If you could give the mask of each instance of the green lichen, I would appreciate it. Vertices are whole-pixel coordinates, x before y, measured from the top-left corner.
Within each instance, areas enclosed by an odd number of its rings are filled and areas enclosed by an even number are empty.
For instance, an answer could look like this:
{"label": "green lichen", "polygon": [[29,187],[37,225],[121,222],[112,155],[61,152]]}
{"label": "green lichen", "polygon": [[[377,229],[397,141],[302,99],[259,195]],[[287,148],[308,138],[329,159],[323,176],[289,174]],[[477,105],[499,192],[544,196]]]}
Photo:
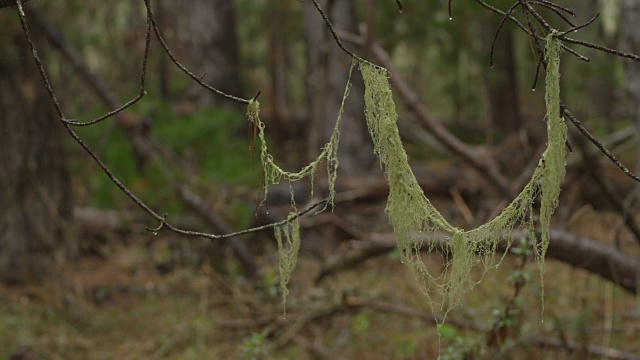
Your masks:
{"label": "green lichen", "polygon": [[[340,136],[339,127],[344,109],[344,105],[351,89],[351,75],[355,62],[353,62],[350,70],[341,105],[333,131],[329,141],[324,147],[316,159],[297,172],[288,172],[284,170],[275,163],[273,156],[269,153],[265,136],[266,125],[259,118],[260,103],[256,100],[251,100],[248,106],[247,115],[250,125],[257,127],[257,136],[261,144],[260,151],[260,158],[264,174],[263,187],[264,196],[261,203],[265,202],[267,198],[269,185],[278,184],[283,180],[289,181],[291,195],[290,199],[292,208],[297,210],[294,198],[292,183],[307,178],[311,180],[312,189],[311,194],[313,195],[314,176],[321,162],[326,160],[327,168],[327,179],[329,193],[324,207],[321,211],[334,206],[335,184],[339,164],[338,157],[338,149]],[[287,284],[295,267],[298,251],[300,244],[299,226],[297,217],[293,216],[294,212],[288,216],[290,220],[281,228],[276,226],[275,235],[278,240],[280,281],[283,295],[283,305],[286,304],[286,298],[288,293]],[[282,239],[283,234],[286,241]]]}
{"label": "green lichen", "polygon": [[544,263],[543,259],[549,245],[549,231],[551,216],[557,207],[562,184],[565,174],[565,164],[567,133],[566,125],[561,116],[560,99],[560,56],[562,51],[559,40],[554,37],[555,31],[548,35],[546,42],[545,57],[547,64],[545,83],[545,103],[547,111],[547,123],[548,141],[547,150],[544,155],[545,170],[542,182],[542,188],[543,196],[541,200],[540,217],[540,223],[542,230],[541,241],[536,248],[535,254],[541,271],[541,281],[543,285]]}
{"label": "green lichen", "polygon": [[[465,231],[450,224],[425,196],[412,171],[398,131],[396,110],[388,80],[388,71],[365,62],[358,62],[365,84],[365,114],[368,128],[373,141],[375,154],[379,157],[390,191],[385,211],[395,231],[401,261],[408,265],[418,282],[420,288],[429,300],[431,307],[444,315],[443,320],[451,309],[457,305],[463,295],[481,281],[487,270],[499,266],[511,243],[511,235],[517,227],[522,228],[528,241],[533,244],[542,279],[544,271],[544,256],[548,247],[551,216],[558,204],[558,199],[565,173],[565,159],[566,126],[560,115],[559,67],[561,50],[558,40],[551,34],[547,39],[545,58],[548,62],[545,99],[547,111],[548,145],[529,182],[515,199],[493,220],[473,230]],[[270,185],[279,183],[283,179],[292,182],[313,177],[320,163],[326,159],[329,185],[329,199],[326,206],[333,206],[338,163],[339,126],[345,102],[350,90],[350,81],[355,60],[351,68],[340,111],[331,137],[316,160],[295,173],[285,171],[275,164],[273,157],[269,154],[265,137],[265,124],[259,119],[259,102],[251,101],[248,108],[248,119],[258,128],[258,137],[261,143],[261,161],[264,171],[264,200]],[[279,267],[284,306],[289,292],[287,286],[296,263],[300,246],[299,223],[294,211],[284,226],[275,229],[279,252],[280,263]],[[441,254],[444,270],[433,273],[424,262],[421,251],[423,247],[431,254]],[[540,239],[537,239],[534,224],[534,200],[540,196]],[[472,272],[479,264],[482,270],[475,277]],[[507,241],[507,247],[500,247],[500,241]],[[292,192],[291,203],[295,211],[296,207]],[[497,257],[499,248],[505,249]],[[423,241],[429,236],[433,241]]]}
{"label": "green lichen", "polygon": [[286,311],[286,301],[289,291],[287,286],[291,278],[291,276],[296,264],[301,242],[299,231],[299,217],[297,217],[295,212],[291,212],[288,217],[289,221],[281,227],[275,227],[275,236],[277,241],[279,258],[280,288],[281,286],[282,295],[283,311]]}
{"label": "green lichen", "polygon": [[[524,228],[536,251],[536,258],[542,273],[544,269],[544,255],[548,246],[550,218],[558,203],[558,198],[565,171],[564,166],[566,131],[564,121],[560,118],[559,97],[559,62],[560,50],[557,39],[550,36],[547,41],[546,57],[549,64],[546,81],[547,92],[546,98],[548,125],[548,146],[530,181],[521,192],[495,219],[473,230],[467,231],[452,226],[429,201],[420,187],[410,167],[397,127],[397,115],[388,80],[388,71],[363,63],[359,64],[365,85],[365,112],[367,123],[374,145],[374,152],[378,155],[390,188],[386,211],[396,235],[401,261],[408,265],[417,280],[422,291],[429,299],[431,306],[446,315],[457,304],[464,293],[472,288],[480,281],[488,269],[498,267],[507,251],[496,257],[500,241],[510,241],[510,235],[517,226]],[[426,251],[441,253],[445,267],[443,271],[435,274],[428,269],[420,252],[426,242]],[[540,224],[542,234],[540,242],[536,238],[532,219],[534,198],[541,196]],[[482,271],[476,279],[472,275],[472,268],[482,264]],[[426,236],[433,237],[438,241],[424,242]]]}

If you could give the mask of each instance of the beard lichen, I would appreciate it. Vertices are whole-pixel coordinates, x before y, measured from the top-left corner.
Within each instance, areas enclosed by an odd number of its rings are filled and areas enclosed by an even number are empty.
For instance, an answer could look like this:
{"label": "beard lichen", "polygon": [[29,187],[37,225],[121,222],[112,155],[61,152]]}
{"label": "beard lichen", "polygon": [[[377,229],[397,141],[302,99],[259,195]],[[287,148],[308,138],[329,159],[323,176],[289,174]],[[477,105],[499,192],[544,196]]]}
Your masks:
{"label": "beard lichen", "polygon": [[[535,256],[542,276],[544,269],[544,255],[548,246],[550,218],[558,204],[558,199],[565,172],[564,166],[566,133],[566,125],[560,116],[559,87],[559,68],[560,48],[558,40],[551,35],[547,38],[546,57],[548,63],[545,100],[547,109],[548,145],[529,182],[518,196],[493,220],[473,230],[465,231],[451,225],[429,201],[420,187],[409,165],[409,158],[403,147],[396,122],[398,118],[389,83],[387,70],[375,67],[361,61],[359,65],[365,84],[365,112],[367,124],[374,144],[374,152],[378,155],[389,185],[390,191],[385,211],[395,231],[401,261],[408,265],[417,280],[421,290],[427,297],[432,308],[441,312],[444,316],[458,304],[463,294],[480,282],[487,271],[498,266],[504,257],[511,242],[511,235],[517,226],[522,227],[530,243],[534,244]],[[429,270],[422,258],[421,251],[423,247],[430,253],[440,252],[444,265],[444,270],[436,274]],[[542,234],[540,241],[535,236],[533,203],[537,196],[541,196],[540,225]],[[483,269],[477,278],[472,277],[472,269],[480,264]],[[496,256],[501,241],[507,241],[501,256]],[[427,236],[432,237],[434,241],[424,241]]]}
{"label": "beard lichen", "polygon": [[[451,309],[457,305],[464,294],[480,282],[489,269],[498,267],[511,245],[513,231],[518,227],[523,229],[527,241],[533,245],[536,261],[540,269],[541,282],[543,287],[544,256],[548,247],[551,216],[556,208],[565,172],[565,145],[567,133],[566,126],[561,116],[559,74],[561,48],[558,40],[551,33],[546,41],[545,58],[548,64],[545,82],[546,86],[545,97],[548,139],[547,147],[530,180],[518,196],[493,220],[473,230],[465,231],[450,224],[425,196],[412,171],[398,131],[397,122],[398,117],[388,79],[389,75],[387,70],[362,61],[358,62],[365,86],[365,117],[374,146],[374,152],[379,158],[389,186],[389,194],[385,211],[395,232],[401,261],[410,268],[433,310],[439,310],[442,322]],[[329,195],[325,208],[333,205],[338,163],[339,126],[349,89],[354,62],[351,67],[341,106],[331,138],[316,159],[296,173],[286,172],[276,165],[268,151],[265,136],[265,124],[259,119],[259,103],[253,99],[248,106],[248,119],[258,128],[258,137],[261,143],[261,161],[264,172],[264,202],[270,185],[277,184],[283,179],[293,182],[313,177],[320,162],[327,161]],[[287,286],[296,263],[300,246],[299,221],[293,211],[284,226],[274,229],[278,245],[280,279],[284,306],[289,292]],[[423,248],[428,252],[441,255],[445,269],[436,273],[429,270],[420,253]],[[534,223],[534,200],[540,196],[540,239],[537,238]],[[477,276],[472,276],[472,269],[481,264],[482,269]],[[291,205],[296,209],[292,190]]]}
{"label": "beard lichen", "polygon": [[260,151],[260,158],[263,171],[263,196],[261,204],[267,200],[269,185],[278,184],[283,180],[289,181],[291,206],[294,210],[288,217],[289,221],[281,227],[275,227],[275,234],[278,244],[280,282],[283,296],[283,306],[286,306],[286,298],[289,292],[287,286],[297,261],[297,257],[300,246],[299,221],[296,213],[297,207],[294,198],[292,183],[309,177],[311,184],[311,196],[313,197],[314,176],[320,163],[326,161],[327,171],[328,195],[324,207],[319,212],[334,206],[335,184],[339,164],[338,157],[338,148],[340,136],[339,127],[344,110],[344,106],[351,88],[351,75],[355,64],[355,60],[351,65],[341,105],[333,131],[329,141],[324,146],[317,158],[297,172],[288,172],[284,170],[275,163],[273,156],[269,153],[265,136],[265,125],[259,117],[260,106],[258,101],[254,99],[249,102],[247,115],[250,125],[257,127],[257,135],[261,144]]}
{"label": "beard lichen", "polygon": [[287,286],[291,277],[293,271],[297,262],[297,258],[301,243],[299,231],[299,218],[295,212],[291,212],[288,217],[289,221],[281,227],[275,227],[275,236],[277,241],[279,258],[279,263],[280,285],[282,294],[283,312],[286,312],[286,301],[289,291]]}

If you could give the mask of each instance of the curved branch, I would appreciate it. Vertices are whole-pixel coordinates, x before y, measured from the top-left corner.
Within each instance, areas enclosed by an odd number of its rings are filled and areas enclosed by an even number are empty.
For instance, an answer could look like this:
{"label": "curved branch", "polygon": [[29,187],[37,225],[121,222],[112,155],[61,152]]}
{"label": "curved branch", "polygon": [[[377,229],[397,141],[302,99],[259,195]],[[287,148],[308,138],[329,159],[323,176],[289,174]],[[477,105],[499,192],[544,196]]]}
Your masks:
{"label": "curved branch", "polygon": [[177,59],[169,48],[161,34],[158,27],[153,14],[150,0],[144,0],[148,16],[152,25],[155,34],[165,52],[176,66],[198,84],[212,92],[218,95],[239,103],[245,104],[249,104],[251,100],[245,99],[228,94],[202,81],[202,77],[196,75],[187,68],[181,63]]}
{"label": "curved branch", "polygon": [[383,68],[366,60],[355,54],[346,48],[342,43],[328,17],[321,7],[317,0],[311,0],[317,10],[324,20],[336,43],[341,50],[353,58],[360,62],[365,63],[377,69],[383,69]]}
{"label": "curved branch", "polygon": [[[543,39],[537,34],[529,16],[532,15],[541,25],[545,29],[550,32],[554,30],[531,6],[527,0],[518,0],[525,12],[525,16],[528,25],[528,29],[524,27],[521,22],[514,17],[488,4],[481,0],[476,0],[477,3],[491,11],[508,18],[518,26],[533,39],[539,52],[543,53],[543,47],[540,42]],[[571,112],[567,108],[561,101],[561,111],[591,143],[597,147],[606,157],[628,176],[635,181],[640,182],[640,177],[632,172],[620,161],[598,140],[593,136]],[[640,62],[640,56],[627,53],[617,50],[579,40],[574,39],[561,35],[557,35],[560,40],[583,46]],[[546,69],[546,62],[543,58],[542,64]],[[588,26],[595,18],[586,23]],[[572,51],[567,47],[562,48]]]}
{"label": "curved branch", "polygon": [[[186,230],[181,229],[172,225],[166,221],[166,215],[162,216],[157,213],[128,189],[111,171],[98,156],[79,136],[71,127],[69,123],[65,121],[66,117],[52,87],[43,64],[35,48],[26,20],[26,16],[22,2],[22,0],[16,0],[19,18],[23,32],[26,41],[37,69],[60,121],[63,126],[74,140],[77,143],[81,146],[114,184],[128,197],[143,210],[159,222],[158,229],[166,228],[174,232],[190,236],[207,238],[213,240],[227,239],[241,235],[281,226],[309,212],[313,209],[321,205],[326,203],[326,199],[312,205],[307,209],[291,216],[284,220],[270,224],[223,235],[218,235]],[[151,23],[151,13],[147,12],[147,23]]]}
{"label": "curved branch", "polygon": [[[138,94],[126,103],[120,106],[120,102],[106,86],[103,82],[99,80],[94,72],[84,63],[80,54],[60,33],[56,28],[40,11],[36,6],[29,4],[25,6],[32,15],[37,25],[44,30],[45,35],[56,49],[58,49],[76,71],[91,85],[98,95],[112,110],[93,120],[82,122],[66,119],[60,119],[65,123],[76,126],[86,126],[95,124],[119,114],[124,110],[135,104],[146,94],[145,89],[145,85],[146,73],[150,43],[151,24],[147,21],[145,40],[140,77]],[[118,121],[124,122],[124,118],[119,118]]]}

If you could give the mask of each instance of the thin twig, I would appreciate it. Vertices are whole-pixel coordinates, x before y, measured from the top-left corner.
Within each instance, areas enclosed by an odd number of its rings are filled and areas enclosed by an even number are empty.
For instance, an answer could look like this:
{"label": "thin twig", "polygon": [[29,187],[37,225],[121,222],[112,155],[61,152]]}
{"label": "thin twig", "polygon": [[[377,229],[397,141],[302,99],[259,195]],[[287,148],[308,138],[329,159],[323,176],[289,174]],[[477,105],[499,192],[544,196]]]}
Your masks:
{"label": "thin twig", "polygon": [[[326,14],[321,7],[317,0],[311,0],[317,10],[324,20],[331,34],[339,48],[353,58],[362,63],[364,63],[373,67],[380,70],[386,70],[382,67],[377,65],[370,62],[370,61],[366,60],[355,54],[349,50],[343,45],[334,28],[330,20]],[[150,1],[146,0],[144,1]]]}
{"label": "thin twig", "polygon": [[207,238],[213,240],[218,240],[232,238],[238,236],[261,231],[278,227],[286,224],[305,215],[314,209],[324,204],[329,200],[325,199],[311,205],[306,209],[296,213],[292,216],[290,216],[286,219],[276,222],[260,226],[239,231],[227,234],[218,235],[200,232],[184,230],[179,229],[172,226],[166,225],[172,231],[185,235]]}
{"label": "thin twig", "polygon": [[119,181],[95,153],[70,127],[70,125],[63,121],[65,118],[64,114],[51,85],[41,60],[34,46],[26,21],[26,17],[21,0],[16,0],[20,22],[29,48],[37,68],[40,75],[57,114],[63,125],[75,141],[89,154],[116,186],[117,186],[131,199],[146,212],[159,221],[163,218],[156,213],[140,200]]}
{"label": "thin twig", "polygon": [[570,9],[566,7],[559,5],[547,0],[536,0],[535,2],[544,4],[550,7],[552,7],[563,11],[569,14],[574,17],[576,17],[576,14]]}
{"label": "thin twig", "polygon": [[536,1],[532,1],[529,3],[533,4],[546,8],[553,12],[572,27],[576,26],[557,8],[545,2]]}
{"label": "thin twig", "polygon": [[[97,83],[95,76],[88,67],[81,63],[80,55],[58,32],[46,19],[36,7],[27,5],[27,6],[37,20],[40,26],[44,28],[48,36],[53,44],[61,48],[71,61],[72,66],[86,78],[96,87],[101,87]],[[148,20],[147,25],[145,39],[145,43],[140,74],[139,90],[137,95],[132,99],[123,105],[98,117],[93,120],[82,122],[63,118],[62,121],[70,125],[79,126],[89,126],[100,122],[118,114],[135,104],[146,95],[145,86],[146,74],[150,44],[151,24]],[[117,100],[112,94],[106,95],[106,87],[97,90],[101,96],[108,96],[109,106],[117,106]]]}
{"label": "thin twig", "polygon": [[[640,178],[625,166],[598,140],[593,136],[571,112],[567,108],[561,101],[561,111],[592,144],[593,144],[622,171],[635,181],[640,182]],[[549,32],[554,31],[542,17],[527,4],[527,0],[518,0],[522,5],[523,10],[525,11],[525,17],[529,26],[531,38],[535,40],[538,51],[543,52],[543,47],[538,40],[535,29],[532,24],[530,19],[529,14],[533,15],[544,28],[548,27]],[[610,49],[602,46],[571,39],[569,42],[577,43],[581,45],[617,55],[635,60],[640,62],[640,56],[625,53],[614,49]],[[558,36],[558,39],[564,40],[570,39],[563,36]],[[543,58],[542,64],[546,69],[546,62]]]}
{"label": "thin twig", "polygon": [[492,68],[494,64],[493,58],[496,42],[497,44],[498,35],[506,21],[513,12],[520,4],[517,2],[509,8],[501,20],[496,30],[491,44],[490,57],[490,67]]}
{"label": "thin twig", "polygon": [[495,7],[481,0],[476,0],[477,3],[489,10],[502,16],[506,16],[515,24],[519,27],[526,33],[529,35],[531,35],[528,29],[516,18],[512,15],[510,15]]}
{"label": "thin twig", "polygon": [[399,9],[399,12],[402,13],[403,13],[403,10],[404,12],[403,6],[400,0],[396,0],[396,3]]}
{"label": "thin twig", "polygon": [[598,18],[600,14],[598,12],[594,17],[587,22],[581,25],[575,26],[567,30],[556,35],[556,37],[564,36],[565,35],[572,32],[577,32],[578,30],[586,27],[592,23]]}
{"label": "thin twig", "polygon": [[541,52],[539,55],[539,57],[537,63],[536,68],[533,85],[532,86],[532,91],[535,91],[537,84],[541,66],[544,60],[544,54]]}
{"label": "thin twig", "polygon": [[183,64],[179,62],[166,43],[160,32],[155,20],[151,7],[150,0],[144,0],[146,7],[148,16],[151,20],[151,23],[155,34],[165,52],[176,66],[201,86],[218,95],[239,103],[249,104],[250,100],[231,95],[224,92],[207,84],[202,80],[202,76],[197,76],[187,68]]}
{"label": "thin twig", "polygon": [[[544,40],[543,38],[537,35],[532,35],[530,31],[516,18],[512,15],[508,15],[507,17],[523,31],[531,37],[535,37],[540,40]],[[476,0],[477,3],[483,7],[493,12],[502,16],[506,15],[506,12],[503,11],[481,0]],[[574,50],[563,44],[562,45],[563,50],[570,52],[572,54],[582,61],[589,62],[589,58],[588,58]]]}
{"label": "thin twig", "polygon": [[636,61],[640,63],[640,56],[634,54],[628,53],[615,49],[610,48],[600,45],[591,43],[584,41],[571,38],[564,36],[560,36],[559,39],[573,44],[580,45],[597,50],[614,55],[615,55]]}
{"label": "thin twig", "polygon": [[562,102],[561,105],[561,110],[584,136],[593,144],[613,163],[621,170],[630,177],[636,181],[640,183],[640,178],[632,172],[620,161],[598,140],[585,128],[582,124],[566,107]]}
{"label": "thin twig", "polygon": [[[208,238],[214,240],[226,239],[245,234],[281,226],[304,215],[313,209],[327,202],[326,199],[311,205],[308,209],[290,216],[286,219],[281,221],[228,234],[218,235],[180,229],[172,225],[166,221],[166,216],[161,216],[153,210],[128,189],[111,171],[102,161],[98,156],[79,136],[70,126],[69,122],[63,121],[66,119],[63,111],[50,82],[43,64],[35,48],[26,20],[26,15],[23,7],[22,0],[16,0],[20,22],[26,41],[46,90],[51,100],[59,119],[64,127],[74,140],[77,143],[84,149],[113,183],[138,206],[160,223],[157,229],[151,229],[151,231],[157,231],[162,229],[163,227],[180,234],[192,236]],[[147,21],[148,25],[152,22],[151,13],[147,12]]]}

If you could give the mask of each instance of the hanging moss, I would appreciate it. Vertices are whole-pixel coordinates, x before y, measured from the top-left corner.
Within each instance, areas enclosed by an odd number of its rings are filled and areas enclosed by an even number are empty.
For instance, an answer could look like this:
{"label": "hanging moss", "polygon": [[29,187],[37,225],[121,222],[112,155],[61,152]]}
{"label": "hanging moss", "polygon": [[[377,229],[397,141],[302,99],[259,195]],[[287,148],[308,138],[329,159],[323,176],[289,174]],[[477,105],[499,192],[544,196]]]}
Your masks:
{"label": "hanging moss", "polygon": [[542,285],[544,272],[544,259],[549,243],[549,230],[551,217],[558,204],[561,187],[565,174],[565,164],[567,133],[566,125],[561,116],[560,99],[560,56],[562,51],[559,40],[554,37],[555,31],[548,35],[546,42],[545,57],[547,64],[545,83],[545,103],[547,111],[547,123],[548,141],[547,150],[544,155],[545,170],[542,182],[542,188],[543,196],[541,200],[540,217],[540,222],[542,230],[542,239],[535,251],[537,261],[540,267]]}
{"label": "hanging moss", "polygon": [[[289,181],[291,195],[290,199],[292,208],[297,210],[291,183],[310,177],[312,187],[311,194],[313,196],[313,179],[319,165],[324,160],[327,164],[327,177],[329,193],[323,211],[329,206],[333,209],[335,190],[335,183],[339,164],[338,157],[338,148],[340,136],[339,127],[344,109],[344,105],[351,89],[351,76],[355,61],[351,66],[341,105],[333,131],[328,143],[324,145],[323,149],[316,159],[297,172],[288,172],[279,167],[275,162],[273,156],[269,153],[265,136],[265,124],[260,119],[259,114],[260,106],[258,101],[252,99],[248,106],[247,115],[249,122],[256,127],[258,132],[257,136],[261,143],[260,156],[264,174],[262,203],[266,202],[269,185],[278,184],[283,180]],[[282,228],[276,227],[275,235],[278,240],[280,281],[283,295],[283,305],[286,304],[286,297],[288,293],[287,284],[295,267],[300,241],[298,220],[294,212],[289,215],[290,220]]]}
{"label": "hanging moss", "polygon": [[[535,250],[535,256],[541,272],[541,282],[544,271],[544,256],[548,247],[551,216],[558,204],[558,199],[565,173],[565,159],[566,126],[560,115],[559,65],[561,52],[559,42],[551,34],[547,39],[545,58],[548,62],[545,99],[547,111],[548,137],[547,147],[529,182],[520,193],[495,219],[473,230],[465,231],[450,224],[430,202],[420,187],[412,171],[398,131],[396,110],[388,80],[388,71],[365,62],[358,63],[365,85],[365,114],[368,128],[373,141],[375,154],[379,157],[390,189],[385,211],[395,231],[401,261],[409,266],[424,294],[428,297],[431,307],[444,315],[443,320],[451,309],[457,305],[464,293],[480,282],[487,270],[498,266],[506,254],[511,241],[511,235],[516,227],[521,227]],[[333,205],[338,163],[339,126],[345,101],[349,93],[352,64],[342,103],[332,135],[317,159],[295,173],[285,171],[276,165],[268,151],[265,139],[265,124],[259,119],[259,102],[251,101],[248,108],[248,120],[256,125],[261,146],[261,161],[264,171],[264,200],[267,195],[268,187],[284,179],[291,182],[313,177],[320,162],[327,160],[329,199],[326,206]],[[289,292],[287,286],[296,263],[300,242],[298,219],[293,211],[289,216],[290,222],[275,229],[279,252],[280,263],[279,267],[284,306]],[[429,253],[441,254],[445,270],[435,273],[430,271],[423,260],[421,252],[424,245]],[[540,216],[541,239],[536,239],[533,219],[533,202],[539,196],[541,200]],[[499,245],[505,239],[508,243],[501,256],[497,256]],[[483,270],[474,278],[471,271],[479,264]],[[295,211],[296,206],[292,192],[291,203]],[[424,241],[427,236],[436,241]]]}
{"label": "hanging moss", "polygon": [[[259,119],[259,102],[255,100],[251,100],[248,106],[247,116],[249,121],[253,124],[257,124],[258,133],[258,137],[261,143],[261,162],[264,173],[264,185],[263,183],[264,196],[263,201],[266,201],[269,186],[275,184],[279,184],[282,179],[286,180],[290,182],[294,182],[309,178],[312,180],[319,164],[326,159],[327,167],[329,193],[327,203],[325,207],[329,206],[333,207],[333,200],[335,193],[335,181],[337,177],[337,170],[339,165],[338,156],[338,148],[340,136],[339,127],[344,109],[344,105],[351,88],[351,76],[355,61],[350,69],[347,83],[338,115],[332,134],[328,143],[324,145],[323,149],[316,159],[297,172],[288,172],[280,168],[275,162],[272,155],[269,153],[265,136],[265,124]],[[293,193],[291,197],[292,206],[295,207]],[[311,183],[313,187],[313,181]]]}
{"label": "hanging moss", "polygon": [[[550,217],[556,207],[564,174],[566,127],[559,115],[559,59],[560,53],[558,41],[550,36],[547,41],[547,60],[549,64],[546,82],[547,90],[546,101],[548,112],[548,147],[533,174],[531,180],[522,191],[495,219],[473,230],[465,231],[450,225],[425,196],[412,171],[397,128],[397,115],[388,80],[389,72],[363,62],[359,64],[365,84],[365,112],[367,123],[374,145],[374,151],[379,157],[390,188],[386,211],[396,235],[401,261],[409,266],[425,295],[429,298],[431,306],[446,315],[459,301],[462,295],[480,281],[488,269],[498,266],[506,252],[499,257],[495,256],[501,239],[509,241],[510,236],[516,226],[522,226],[536,250],[536,257],[542,273],[544,269],[544,254],[548,246]],[[439,251],[446,267],[442,273],[433,274],[422,260],[421,251],[426,236],[436,237],[438,241],[429,241],[426,250],[430,252]],[[532,217],[534,199],[541,194],[541,226],[542,236],[540,242],[535,238]],[[483,265],[483,270],[477,279],[472,277],[472,269],[479,264]]]}
{"label": "hanging moss", "polygon": [[282,295],[283,311],[286,312],[286,300],[289,293],[287,286],[296,264],[301,241],[299,233],[299,218],[297,217],[295,212],[289,214],[289,221],[281,227],[275,227],[275,236],[277,241],[279,258],[280,288],[281,286]]}

